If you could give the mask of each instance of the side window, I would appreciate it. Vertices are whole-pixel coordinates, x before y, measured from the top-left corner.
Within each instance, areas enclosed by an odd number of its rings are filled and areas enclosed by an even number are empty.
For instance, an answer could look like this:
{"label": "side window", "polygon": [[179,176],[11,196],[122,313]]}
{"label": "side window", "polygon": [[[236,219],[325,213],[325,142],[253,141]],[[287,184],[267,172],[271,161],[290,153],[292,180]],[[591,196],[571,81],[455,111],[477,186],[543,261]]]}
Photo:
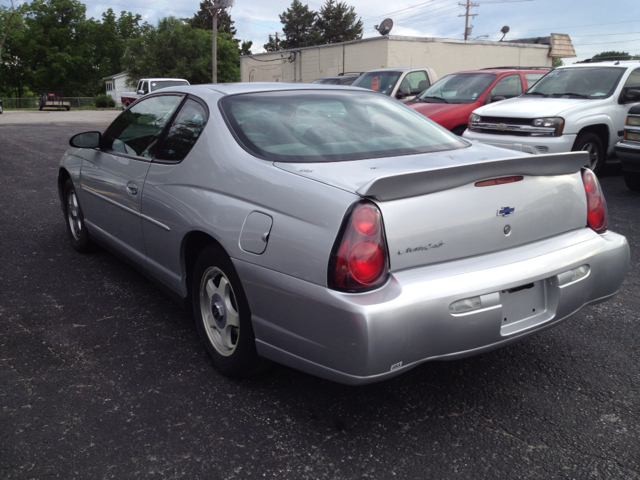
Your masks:
{"label": "side window", "polygon": [[103,138],[103,148],[124,154],[146,158],[152,158],[157,148],[157,143],[164,128],[183,99],[182,95],[164,95],[141,100],[128,110],[124,112],[109,126]]}
{"label": "side window", "polygon": [[533,86],[536,82],[546,74],[546,72],[542,73],[525,73],[525,78],[527,83],[527,87],[529,88]]}
{"label": "side window", "polygon": [[168,134],[156,156],[157,159],[173,161],[179,161],[185,158],[197,141],[207,121],[207,111],[200,103],[189,98],[171,126]]}
{"label": "side window", "polygon": [[503,96],[506,98],[512,98],[517,96],[522,93],[522,85],[521,80],[519,75],[509,75],[504,77],[498,81],[492,90],[490,94],[492,98],[496,96]]}
{"label": "side window", "polygon": [[[640,90],[640,67],[631,73],[627,79],[625,83],[621,94],[625,95],[628,90]],[[633,102],[634,103],[639,100],[630,100],[630,99],[625,102],[629,103]]]}
{"label": "side window", "polygon": [[428,77],[425,71],[416,71],[418,72],[413,72],[406,75],[402,82],[401,87],[402,88],[408,87],[410,90],[412,95],[418,94],[427,89],[430,85]]}

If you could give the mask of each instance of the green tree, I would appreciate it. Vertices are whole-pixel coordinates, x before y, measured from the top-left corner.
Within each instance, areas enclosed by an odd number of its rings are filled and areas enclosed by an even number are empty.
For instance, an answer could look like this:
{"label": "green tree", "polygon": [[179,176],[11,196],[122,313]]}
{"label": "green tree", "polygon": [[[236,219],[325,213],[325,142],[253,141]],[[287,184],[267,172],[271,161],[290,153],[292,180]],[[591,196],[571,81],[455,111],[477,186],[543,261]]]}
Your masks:
{"label": "green tree", "polygon": [[277,34],[276,32],[275,38],[270,35],[269,34],[268,41],[268,42],[263,45],[263,48],[268,52],[273,52],[282,50],[282,43],[278,38]]}
{"label": "green tree", "polygon": [[240,51],[240,55],[249,55],[252,53],[251,50],[253,43],[252,41],[244,41],[243,39]]}
{"label": "green tree", "polygon": [[[193,27],[174,17],[165,17],[158,21],[157,27],[148,26],[139,38],[129,40],[122,62],[128,73],[128,83],[134,85],[140,77],[169,77],[186,78],[191,84],[211,83],[211,55],[212,35],[211,31]],[[231,82],[239,80],[239,58],[238,49],[229,34],[218,32],[217,39],[217,73],[219,82]]]}
{"label": "green tree", "polygon": [[564,65],[564,61],[560,58],[553,58],[552,66],[555,68],[556,67],[562,66]]}
{"label": "green tree", "polygon": [[291,7],[279,15],[280,20],[283,25],[283,31],[285,38],[280,45],[284,49],[288,49],[312,46],[317,45],[322,43],[322,38],[316,27],[315,23],[317,18],[317,13],[309,9],[308,5],[304,5],[298,0],[293,0]]}
{"label": "green tree", "polygon": [[2,49],[2,47],[6,39],[11,28],[11,24],[13,19],[17,13],[13,0],[10,0],[10,7],[0,6],[0,52]]}
{"label": "green tree", "polygon": [[620,60],[630,59],[631,57],[628,52],[609,51],[605,51],[593,56],[592,58],[598,58],[613,57],[613,59]]}
{"label": "green tree", "polygon": [[[203,0],[200,4],[200,8],[191,19],[185,20],[193,27],[211,31],[212,27],[213,17],[209,8],[213,7],[213,3],[212,0]],[[229,14],[225,9],[221,9],[218,14],[217,27],[217,31],[229,34],[233,37],[235,37],[237,33],[234,23]]]}
{"label": "green tree", "polygon": [[88,96],[94,93],[96,75],[92,63],[92,47],[86,40],[91,29],[86,20],[86,7],[77,0],[34,0],[30,5],[26,6],[25,23],[28,33],[21,59],[32,73],[31,79],[31,89],[37,92],[56,90],[62,90],[66,96]]}
{"label": "green tree", "polygon": [[358,19],[353,6],[349,6],[344,2],[333,0],[327,0],[320,10],[315,25],[322,38],[322,42],[326,44],[336,43],[354,40],[362,38],[363,28],[362,20]]}
{"label": "green tree", "polygon": [[[29,90],[31,72],[23,60],[25,56],[25,46],[27,42],[28,34],[24,20],[24,14],[27,7],[23,4],[14,10],[0,7],[0,32],[4,26],[4,41],[0,53],[0,96],[13,97],[23,97]],[[11,18],[10,28],[7,28],[9,18]]]}

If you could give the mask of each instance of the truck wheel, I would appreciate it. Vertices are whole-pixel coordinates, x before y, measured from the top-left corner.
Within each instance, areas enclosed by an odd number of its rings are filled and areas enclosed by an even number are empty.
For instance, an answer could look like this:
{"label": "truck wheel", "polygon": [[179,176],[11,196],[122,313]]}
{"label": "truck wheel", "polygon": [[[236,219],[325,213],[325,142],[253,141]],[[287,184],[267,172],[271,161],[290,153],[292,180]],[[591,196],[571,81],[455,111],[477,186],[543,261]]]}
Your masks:
{"label": "truck wheel", "polygon": [[606,160],[603,147],[602,142],[599,136],[593,133],[585,132],[586,133],[579,134],[573,146],[572,151],[586,151],[589,155],[590,158],[589,163],[589,168],[597,175],[601,170]]}
{"label": "truck wheel", "polygon": [[69,111],[70,111],[70,107],[66,107],[66,110]]}
{"label": "truck wheel", "polygon": [[628,172],[624,171],[623,173],[625,182],[628,188],[634,191],[640,191],[640,173],[634,172]]}

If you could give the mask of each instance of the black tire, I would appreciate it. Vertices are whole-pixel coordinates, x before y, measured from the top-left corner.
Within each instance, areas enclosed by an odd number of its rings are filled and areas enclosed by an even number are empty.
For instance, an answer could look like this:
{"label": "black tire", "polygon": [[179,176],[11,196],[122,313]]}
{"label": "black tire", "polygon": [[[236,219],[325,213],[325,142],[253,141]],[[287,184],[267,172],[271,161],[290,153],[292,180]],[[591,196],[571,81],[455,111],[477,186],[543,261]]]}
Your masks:
{"label": "black tire", "polygon": [[72,180],[68,179],[65,184],[63,189],[64,209],[65,218],[69,239],[74,249],[82,253],[88,253],[94,251],[96,246],[90,237],[86,228],[83,214]]}
{"label": "black tire", "polygon": [[204,344],[216,368],[226,376],[234,378],[243,378],[257,374],[268,366],[268,362],[257,354],[249,306],[241,281],[230,259],[222,249],[212,243],[201,252],[195,265],[192,286],[192,305],[198,331]]}
{"label": "black tire", "polygon": [[467,127],[466,125],[461,125],[456,127],[455,127],[451,130],[452,132],[453,133],[459,136],[462,136]]}
{"label": "black tire", "polygon": [[599,136],[593,133],[587,132],[578,135],[578,136],[573,146],[572,151],[587,151],[590,156],[590,165],[589,167],[596,175],[600,173],[606,160],[602,142]]}
{"label": "black tire", "polygon": [[66,110],[69,111],[70,111],[70,107],[66,107]]}
{"label": "black tire", "polygon": [[624,171],[623,173],[624,177],[624,181],[628,188],[634,191],[640,191],[640,173],[634,172],[630,172]]}

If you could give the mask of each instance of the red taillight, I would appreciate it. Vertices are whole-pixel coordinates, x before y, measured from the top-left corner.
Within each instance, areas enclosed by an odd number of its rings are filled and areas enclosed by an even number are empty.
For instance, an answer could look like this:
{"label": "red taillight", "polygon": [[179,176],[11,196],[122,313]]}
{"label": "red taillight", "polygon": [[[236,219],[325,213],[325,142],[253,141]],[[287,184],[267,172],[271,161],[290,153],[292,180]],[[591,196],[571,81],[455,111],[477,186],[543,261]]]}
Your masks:
{"label": "red taillight", "polygon": [[587,218],[588,226],[597,232],[604,232],[607,228],[607,212],[606,203],[601,191],[598,180],[593,172],[588,169],[583,169],[582,175],[587,201]]}
{"label": "red taillight", "polygon": [[330,262],[328,276],[329,287],[349,291],[360,291],[377,287],[386,280],[388,270],[387,251],[383,232],[381,214],[375,205],[368,203],[357,204],[347,217],[334,246]]}
{"label": "red taillight", "polygon": [[500,185],[510,183],[518,182],[523,180],[523,176],[510,176],[506,177],[502,177],[481,181],[477,182],[474,184],[476,187],[480,187]]}

